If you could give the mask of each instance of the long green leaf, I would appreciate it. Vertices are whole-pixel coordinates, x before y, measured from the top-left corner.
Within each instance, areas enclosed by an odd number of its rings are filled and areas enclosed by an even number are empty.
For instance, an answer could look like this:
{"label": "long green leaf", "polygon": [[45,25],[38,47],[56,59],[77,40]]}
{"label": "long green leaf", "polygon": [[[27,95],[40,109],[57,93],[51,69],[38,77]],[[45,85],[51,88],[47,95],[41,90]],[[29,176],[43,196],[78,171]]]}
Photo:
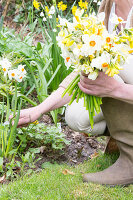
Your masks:
{"label": "long green leaf", "polygon": [[59,64],[56,69],[54,73],[51,78],[47,84],[47,88],[48,87],[55,77],[57,73],[61,66],[61,64]]}

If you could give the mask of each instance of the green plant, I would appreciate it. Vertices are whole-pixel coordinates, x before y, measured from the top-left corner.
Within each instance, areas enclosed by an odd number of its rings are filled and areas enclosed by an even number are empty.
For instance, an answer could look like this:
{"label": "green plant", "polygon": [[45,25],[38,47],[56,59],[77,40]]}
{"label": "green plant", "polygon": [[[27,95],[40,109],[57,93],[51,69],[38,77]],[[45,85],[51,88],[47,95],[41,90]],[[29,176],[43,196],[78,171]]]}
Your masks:
{"label": "green plant", "polygon": [[22,159],[21,166],[21,176],[24,172],[24,168],[27,163],[28,165],[29,168],[34,169],[36,167],[35,164],[35,163],[41,159],[42,158],[35,159],[36,157],[35,153],[36,155],[36,153],[40,153],[39,149],[37,149],[33,148],[35,149],[30,149],[29,151],[24,154],[26,155],[21,155],[21,161]]}
{"label": "green plant", "polygon": [[31,146],[35,147],[45,146],[43,145],[50,146],[52,149],[57,150],[62,150],[64,147],[64,145],[67,145],[71,143],[65,139],[65,135],[61,132],[61,128],[58,126],[59,127],[53,126],[47,126],[42,123],[40,123],[36,125],[34,124],[30,124],[29,127],[26,128],[24,127],[20,129],[18,129],[18,137],[21,142],[22,140],[22,144],[20,148],[21,151],[25,151],[24,150],[27,146],[30,141]]}

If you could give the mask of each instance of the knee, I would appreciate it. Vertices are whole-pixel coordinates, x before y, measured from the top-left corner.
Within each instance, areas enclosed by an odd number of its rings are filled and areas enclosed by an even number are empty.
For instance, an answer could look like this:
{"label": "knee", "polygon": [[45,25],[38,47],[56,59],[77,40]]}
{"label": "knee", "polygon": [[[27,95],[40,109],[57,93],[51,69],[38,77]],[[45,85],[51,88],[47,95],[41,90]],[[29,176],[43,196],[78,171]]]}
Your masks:
{"label": "knee", "polygon": [[72,129],[76,131],[79,131],[78,125],[79,115],[80,115],[79,110],[77,107],[76,103],[74,102],[71,104],[73,105],[67,106],[65,113],[65,120],[68,126]]}
{"label": "knee", "polygon": [[94,117],[94,126],[93,131],[90,124],[89,116],[88,112],[83,105],[83,100],[81,99],[77,104],[75,100],[71,105],[66,108],[65,117],[66,122],[70,128],[74,130],[79,132],[90,133],[93,135],[95,135],[102,134],[104,131],[106,127],[106,123],[103,116],[102,112],[101,111],[98,115],[97,112]]}

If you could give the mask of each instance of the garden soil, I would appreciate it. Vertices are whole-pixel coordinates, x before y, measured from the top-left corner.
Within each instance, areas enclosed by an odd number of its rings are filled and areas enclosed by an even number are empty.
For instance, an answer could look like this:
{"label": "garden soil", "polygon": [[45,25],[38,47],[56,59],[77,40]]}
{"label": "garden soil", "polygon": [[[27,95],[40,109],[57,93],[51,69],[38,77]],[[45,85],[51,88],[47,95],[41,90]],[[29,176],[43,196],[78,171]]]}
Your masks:
{"label": "garden soil", "polygon": [[[56,163],[54,162],[61,163],[66,163],[72,165],[78,164],[86,160],[91,159],[94,157],[98,156],[98,152],[100,151],[104,151],[105,145],[105,137],[98,137],[92,136],[94,137],[87,137],[89,136],[83,133],[76,132],[69,128],[63,119],[61,119],[61,125],[62,131],[65,135],[65,137],[69,142],[70,140],[70,144],[65,146],[65,148],[61,151],[54,151],[50,148],[43,148],[42,146],[42,156],[41,154],[42,159],[38,162],[37,163],[38,167],[42,168],[41,167],[41,164],[45,162],[49,162]],[[43,116],[40,120],[41,123],[45,123],[47,125],[53,125],[51,117],[48,115],[43,115]]]}

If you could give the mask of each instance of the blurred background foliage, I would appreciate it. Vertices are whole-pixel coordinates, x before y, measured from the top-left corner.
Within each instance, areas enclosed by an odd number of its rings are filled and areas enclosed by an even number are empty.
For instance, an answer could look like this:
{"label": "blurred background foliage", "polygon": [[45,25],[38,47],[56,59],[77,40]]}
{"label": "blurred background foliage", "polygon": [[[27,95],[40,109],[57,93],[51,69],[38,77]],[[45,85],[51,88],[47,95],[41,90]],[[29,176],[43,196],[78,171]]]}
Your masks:
{"label": "blurred background foliage", "polygon": [[[19,23],[23,23],[25,18],[26,20],[28,16],[28,14],[32,8],[32,0],[1,0],[0,3],[0,17],[3,13],[4,17],[8,17],[10,16],[12,17],[14,22]],[[101,1],[102,0],[87,0],[87,1],[95,11],[96,12],[98,11],[98,7],[97,3]],[[78,4],[79,1],[77,0],[63,0],[63,3],[66,4],[67,4],[67,10],[65,12],[70,9],[73,4],[73,3]],[[42,3],[43,5],[46,1],[50,7],[51,4],[52,5],[54,0],[39,0],[38,2]],[[56,0],[56,4],[58,4],[60,1],[61,0]]]}

